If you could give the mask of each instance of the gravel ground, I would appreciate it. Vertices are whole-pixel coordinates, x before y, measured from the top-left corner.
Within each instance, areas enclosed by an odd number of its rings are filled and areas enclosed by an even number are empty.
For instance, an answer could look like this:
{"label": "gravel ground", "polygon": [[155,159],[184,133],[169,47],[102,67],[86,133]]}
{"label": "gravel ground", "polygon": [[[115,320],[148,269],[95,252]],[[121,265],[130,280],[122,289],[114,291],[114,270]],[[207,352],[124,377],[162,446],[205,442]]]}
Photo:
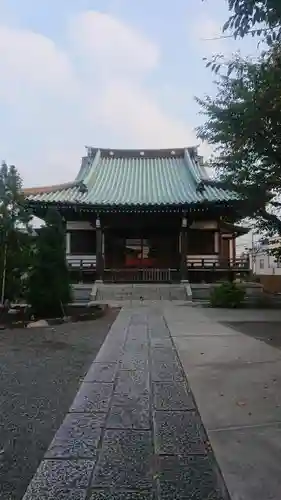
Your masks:
{"label": "gravel ground", "polygon": [[0,331],[0,500],[20,500],[24,493],[44,454],[75,396],[79,386],[101,346],[118,311],[111,311],[104,317],[90,322],[76,323],[57,326],[53,329],[24,329]]}
{"label": "gravel ground", "polygon": [[244,334],[255,338],[261,340],[270,345],[274,347],[281,348],[281,321],[272,322],[274,321],[263,322],[263,321],[250,322],[246,322],[223,322],[223,324],[232,328]]}

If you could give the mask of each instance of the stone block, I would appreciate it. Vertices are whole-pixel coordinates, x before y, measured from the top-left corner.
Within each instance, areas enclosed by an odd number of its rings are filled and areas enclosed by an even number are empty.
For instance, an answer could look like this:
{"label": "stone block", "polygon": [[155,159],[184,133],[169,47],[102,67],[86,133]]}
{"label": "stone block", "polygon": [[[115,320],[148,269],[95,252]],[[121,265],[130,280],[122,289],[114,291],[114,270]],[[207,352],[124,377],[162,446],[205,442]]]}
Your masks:
{"label": "stone block", "polygon": [[119,375],[118,373],[117,381],[115,389],[114,394],[118,394],[127,395],[137,396],[147,391],[149,386],[148,372],[143,370],[120,370]]}
{"label": "stone block", "polygon": [[110,363],[94,362],[91,366],[84,380],[84,382],[113,382],[114,380],[118,365],[117,363]]}
{"label": "stone block", "polygon": [[142,396],[132,403],[128,403],[125,398],[121,402],[119,397],[113,399],[117,404],[112,406],[109,415],[107,422],[107,429],[113,428],[112,429],[118,428],[123,429],[151,429],[150,419],[149,402],[148,397]]}
{"label": "stone block", "polygon": [[180,381],[176,382],[153,382],[154,406],[156,410],[190,410],[195,408],[194,401],[192,395],[185,382],[186,381]]}
{"label": "stone block", "polygon": [[158,475],[160,488],[160,494],[161,498],[166,500],[175,499],[184,500],[189,499],[208,500],[228,500],[226,488],[223,480],[215,461],[208,456],[190,456],[186,457],[172,456],[159,457],[159,471]]}
{"label": "stone block", "polygon": [[110,401],[113,391],[113,383],[83,383],[70,409],[70,412],[94,412],[99,411],[103,412],[108,410],[109,405]]}
{"label": "stone block", "polygon": [[153,454],[151,433],[149,431],[107,430],[104,437],[103,445],[99,461],[93,477],[92,486],[123,488],[134,489],[152,487],[152,468]]}
{"label": "stone block", "polygon": [[[281,361],[260,363],[221,363],[190,368],[189,377],[190,386],[194,394],[204,424],[208,430],[223,429],[227,427],[238,427],[268,424],[281,421],[281,394],[280,390],[281,378]],[[265,348],[269,347],[264,344]]]}
{"label": "stone block", "polygon": [[153,350],[152,355],[152,381],[178,381],[184,379],[184,374],[179,361],[176,354],[175,350],[167,348],[158,348]]}
{"label": "stone block", "polygon": [[104,489],[92,490],[88,500],[156,500],[156,499],[151,491],[145,491],[141,490],[137,491],[125,491],[123,490],[118,492],[115,488],[111,489]]}
{"label": "stone block", "polygon": [[95,458],[97,454],[97,450],[103,426],[105,425],[106,413],[86,414],[76,414],[68,414],[63,423],[57,432],[44,458],[64,458],[68,459],[75,458]]}
{"label": "stone block", "polygon": [[209,437],[232,499],[261,500],[270,499],[275,500],[279,500],[281,489],[281,477],[280,473],[281,453],[281,424],[230,429],[221,431],[210,431]]}
{"label": "stone block", "polygon": [[139,351],[137,352],[125,352],[122,358],[121,364],[120,366],[122,370],[129,370],[127,371],[134,370],[148,370],[148,357],[147,352]]}
{"label": "stone block", "polygon": [[195,455],[199,454],[204,455],[206,454],[206,449],[204,439],[203,429],[201,421],[198,415],[194,412],[188,411],[184,412],[178,411],[156,411],[154,417],[156,445],[156,453],[162,455],[166,455],[170,454],[183,456],[192,454]]}
{"label": "stone block", "polygon": [[94,462],[90,460],[79,460],[75,461],[63,460],[44,460],[41,463],[22,500],[85,500],[87,489],[94,466]]}

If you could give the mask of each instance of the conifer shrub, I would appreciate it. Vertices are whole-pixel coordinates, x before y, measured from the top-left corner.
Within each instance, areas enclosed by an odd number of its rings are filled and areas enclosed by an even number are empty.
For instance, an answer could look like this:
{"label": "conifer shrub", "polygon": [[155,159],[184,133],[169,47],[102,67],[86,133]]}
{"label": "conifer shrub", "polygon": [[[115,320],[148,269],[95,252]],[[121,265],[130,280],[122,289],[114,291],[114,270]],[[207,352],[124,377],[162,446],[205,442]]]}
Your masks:
{"label": "conifer shrub", "polygon": [[69,273],[66,260],[65,241],[65,234],[63,222],[58,212],[51,208],[48,212],[45,220],[46,226],[40,229],[36,244],[36,249],[33,263],[29,278],[28,297],[29,304],[31,305],[33,314],[38,318],[46,317],[47,318],[64,316],[65,305],[71,301],[71,290]]}

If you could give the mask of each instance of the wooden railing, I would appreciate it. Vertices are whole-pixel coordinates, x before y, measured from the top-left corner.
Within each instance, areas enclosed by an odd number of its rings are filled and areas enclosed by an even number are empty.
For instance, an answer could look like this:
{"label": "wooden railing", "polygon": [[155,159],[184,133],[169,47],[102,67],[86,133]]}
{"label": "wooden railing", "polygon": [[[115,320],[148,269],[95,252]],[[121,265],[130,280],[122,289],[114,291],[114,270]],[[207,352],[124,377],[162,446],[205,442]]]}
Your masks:
{"label": "wooden railing", "polygon": [[[187,278],[195,282],[203,279],[206,280],[216,281],[218,274],[221,278],[223,274],[227,275],[230,271],[232,275],[236,273],[244,273],[250,271],[249,261],[240,258],[234,259],[225,259],[201,258],[203,259],[195,258],[191,260],[187,259]],[[106,268],[103,272],[103,279],[105,282],[134,283],[132,282],[155,283],[159,282],[166,283],[179,282],[181,279],[180,269],[175,268],[116,268],[110,269]],[[86,256],[82,258],[69,256],[67,260],[69,268],[75,279],[79,282],[93,282],[96,278],[96,256]]]}
{"label": "wooden railing", "polygon": [[67,259],[68,266],[70,270],[80,270],[95,269],[96,267],[96,257],[95,255],[83,256],[67,255],[66,259]]}
{"label": "wooden railing", "polygon": [[178,278],[178,271],[174,269],[148,268],[126,268],[122,269],[105,269],[103,275],[104,281],[109,282],[161,282],[166,283],[174,281]]}
{"label": "wooden railing", "polygon": [[[187,260],[187,268],[206,269],[218,269],[224,270],[231,269],[235,270],[238,269],[242,269],[246,270],[249,269],[249,260],[239,258],[235,259],[220,259],[220,260],[212,258],[191,258]],[[104,269],[107,271],[118,273],[120,272],[134,275],[137,273],[141,273],[149,281],[152,279],[157,279],[157,276],[169,278],[169,273],[175,271],[175,269],[149,268],[119,268],[117,269]],[[96,256],[86,256],[82,258],[68,255],[67,260],[69,268],[76,269],[85,269],[89,268],[96,269]]]}
{"label": "wooden railing", "polygon": [[71,282],[75,284],[75,283],[92,284],[96,279],[96,255],[88,256],[81,256],[67,255],[67,262],[70,275]]}
{"label": "wooden railing", "polygon": [[249,271],[250,269],[249,261],[246,259],[237,258],[235,259],[221,259],[205,258],[200,259],[193,259],[187,260],[187,268],[197,270],[214,270],[221,271],[230,270],[238,272],[241,271]]}

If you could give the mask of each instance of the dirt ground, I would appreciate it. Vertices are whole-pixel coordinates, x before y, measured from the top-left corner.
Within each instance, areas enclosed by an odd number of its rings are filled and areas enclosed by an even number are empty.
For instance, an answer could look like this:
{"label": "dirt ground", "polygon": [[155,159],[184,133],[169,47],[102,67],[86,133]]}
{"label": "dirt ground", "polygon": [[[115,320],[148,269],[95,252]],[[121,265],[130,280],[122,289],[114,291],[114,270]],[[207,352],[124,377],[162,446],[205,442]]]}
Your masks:
{"label": "dirt ground", "polygon": [[74,398],[82,380],[100,348],[118,311],[110,311],[102,318],[93,321],[61,325],[51,328],[41,328],[8,330],[0,331],[0,495],[0,500],[20,500],[24,493],[43,456]]}

